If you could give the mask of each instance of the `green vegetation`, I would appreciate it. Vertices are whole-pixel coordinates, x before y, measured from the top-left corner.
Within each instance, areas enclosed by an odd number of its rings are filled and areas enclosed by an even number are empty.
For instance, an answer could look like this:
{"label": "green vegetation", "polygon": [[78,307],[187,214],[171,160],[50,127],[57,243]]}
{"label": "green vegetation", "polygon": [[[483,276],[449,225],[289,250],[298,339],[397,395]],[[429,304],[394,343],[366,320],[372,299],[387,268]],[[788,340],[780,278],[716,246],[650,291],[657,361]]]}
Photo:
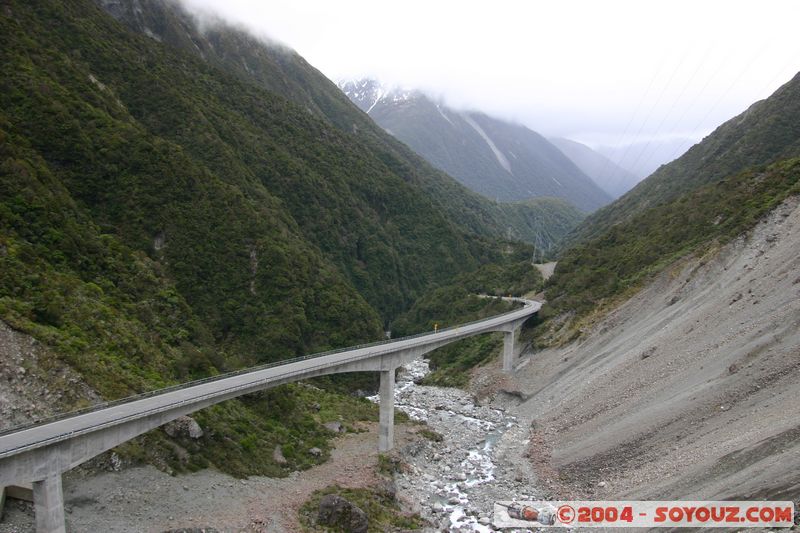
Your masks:
{"label": "green vegetation", "polygon": [[600,236],[567,250],[561,257],[556,274],[550,281],[546,291],[548,303],[540,314],[542,320],[570,310],[584,315],[605,301],[635,288],[678,258],[692,252],[701,253],[704,247],[723,245],[754,226],[756,222],[789,195],[800,193],[800,159],[789,159],[766,167],[740,173],[717,181],[642,212],[616,225]]}
{"label": "green vegetation", "polygon": [[548,252],[556,249],[557,245],[585,218],[585,214],[565,201],[555,198],[539,197],[521,202],[502,204],[496,204],[497,208],[503,215],[507,222],[511,237],[534,244],[539,252]]}
{"label": "green vegetation", "polygon": [[436,442],[443,442],[443,436],[439,433],[433,430],[426,427],[419,430],[418,433],[421,436],[431,441]]}
{"label": "green vegetation", "polygon": [[417,514],[407,514],[402,512],[398,503],[391,497],[385,493],[375,488],[344,488],[337,486],[331,486],[313,493],[309,500],[303,504],[299,512],[300,521],[305,531],[318,532],[332,532],[339,531],[348,533],[343,529],[325,527],[315,524],[321,498],[329,494],[335,494],[344,498],[364,511],[369,519],[368,531],[372,533],[383,533],[387,531],[399,530],[403,531],[423,529],[427,522]]}
{"label": "green vegetation", "polygon": [[[225,49],[242,34],[224,30],[233,41],[214,40],[214,54],[203,57],[191,46],[160,42],[121,25],[90,0],[38,3],[11,0],[0,9],[0,265],[0,319],[46,344],[107,400],[248,366],[382,338],[383,326],[409,307],[419,294],[476,268],[531,249],[496,238],[507,233],[507,219],[489,203],[433,169],[361,116],[333,85],[294,54],[272,50],[254,41],[248,51],[272,66],[249,77],[236,66],[240,51]],[[130,457],[163,461],[177,471],[212,464],[235,475],[278,474],[323,460],[331,435],[319,424],[341,412],[345,422],[373,417],[372,405],[313,389],[283,387],[251,398],[229,401],[195,415],[206,433],[200,442],[178,442],[157,431],[119,450]],[[139,15],[165,35],[199,35],[171,3],[153,3]],[[275,445],[281,445],[287,463],[279,466],[271,459]],[[267,87],[266,79],[286,81],[282,88]],[[308,455],[309,447],[321,448],[320,458]],[[303,86],[306,97],[287,97]],[[346,378],[319,380],[327,386]]]}
{"label": "green vegetation", "polygon": [[[302,384],[290,384],[242,398],[240,402],[225,402],[200,412],[194,417],[201,426],[213,428],[197,441],[186,438],[176,440],[178,444],[190,453],[189,459],[173,458],[169,465],[175,470],[191,470],[212,464],[235,476],[262,475],[281,477],[294,470],[305,469],[328,459],[331,450],[330,433],[322,424],[332,421],[340,421],[345,429],[354,432],[354,423],[360,421],[377,421],[377,406],[365,399],[329,392]],[[273,455],[276,446],[280,446],[285,463],[277,463]],[[317,456],[309,452],[314,447],[322,452]]]}
{"label": "green vegetation", "polygon": [[[542,285],[542,277],[538,270],[530,264],[530,260],[520,260],[497,265],[487,265],[474,272],[457,277],[452,284],[433,290],[418,300],[411,309],[392,324],[392,335],[399,336],[433,330],[435,323],[441,328],[448,327],[513,310],[513,304],[496,298],[482,298],[479,294],[520,296],[539,290]],[[426,384],[445,386],[462,387],[468,383],[470,370],[496,356],[502,343],[501,334],[489,334],[472,337],[435,350],[429,354],[432,372],[424,379]]]}
{"label": "green vegetation", "polygon": [[[404,95],[401,101],[393,101],[395,95],[390,93],[374,106],[372,99],[364,99],[364,95],[387,89],[373,79],[344,83],[342,90],[352,97],[354,102],[383,128],[411,147],[434,166],[446,172],[471,189],[491,199],[498,199],[503,202],[524,200],[532,197],[557,196],[589,213],[612,199],[544,137],[526,127],[490,117],[481,113],[456,111],[420,92]],[[506,154],[509,171],[499,160],[475,126],[489,136],[500,152]]]}
{"label": "green vegetation", "polygon": [[378,455],[377,472],[384,477],[391,478],[396,473],[402,471],[402,466],[403,464],[396,456],[388,454],[382,453]]}
{"label": "green vegetation", "polygon": [[[469,190],[442,172],[434,168],[407,146],[390,135],[352,104],[339,88],[293,51],[281,47],[269,46],[247,34],[222,22],[206,25],[201,32],[195,26],[194,19],[174,3],[151,2],[144,11],[131,4],[108,7],[126,25],[142,35],[157,35],[162,42],[195,58],[201,53],[203,64],[210,64],[247,84],[254,84],[294,103],[303,113],[317,118],[329,128],[320,133],[325,138],[339,138],[341,142],[377,157],[379,162],[371,171],[379,176],[387,171],[424,194],[424,200],[446,219],[475,235],[491,239],[511,237],[544,247],[554,244],[577,224],[584,216],[579,210],[562,201],[540,198],[516,204],[498,204]],[[339,206],[353,192],[357,199],[363,188],[374,184],[375,177],[362,172],[365,166],[347,168],[347,185],[342,190],[347,195],[337,197]],[[384,222],[391,216],[394,199],[385,197],[379,187],[371,195],[368,190],[365,195],[375,212],[372,216]],[[343,255],[345,261],[351,258],[357,245],[338,235],[334,242],[322,241]],[[470,251],[482,261],[486,261],[487,242],[468,240]],[[446,239],[450,229],[431,218],[437,239]],[[313,198],[333,192],[334,183],[322,190],[311,190]],[[299,191],[290,192],[291,201],[307,199]],[[326,166],[317,183],[331,179]],[[309,238],[322,240],[322,235],[311,233]],[[312,221],[324,229],[324,221]],[[347,224],[348,221],[332,220],[336,224]],[[371,213],[361,208],[358,215]],[[422,237],[414,233],[413,240]],[[358,216],[353,225],[359,226]],[[456,264],[456,272],[463,268]]]}
{"label": "green vegetation", "polygon": [[782,160],[800,156],[800,73],[767,99],[753,104],[743,113],[718,127],[714,132],[675,161],[661,167],[651,176],[614,203],[590,215],[570,238],[571,243],[586,241],[591,238],[599,238],[616,224],[628,221],[632,217],[651,208],[666,204],[700,187],[713,184],[742,172]]}
{"label": "green vegetation", "polygon": [[[546,294],[548,302],[539,313],[538,342],[546,344],[570,339],[579,335],[581,322],[591,316],[599,316],[675,260],[690,253],[703,255],[752,228],[756,222],[788,196],[800,192],[798,183],[800,148],[800,74],[767,99],[753,104],[748,110],[724,124],[678,159],[661,168],[619,200],[589,216],[567,240],[554,276],[548,280]],[[556,326],[560,332],[557,336],[544,336],[545,331],[554,331]]]}
{"label": "green vegetation", "polygon": [[206,349],[209,335],[159,266],[144,254],[127,248],[115,237],[104,233],[83,214],[43,161],[30,150],[11,143],[14,139],[6,133],[7,122],[0,121],[0,195],[3,199],[0,209],[0,316],[15,328],[29,333],[56,350],[62,358],[82,374],[106,398],[116,398],[171,383],[170,379],[214,372],[217,355]]}

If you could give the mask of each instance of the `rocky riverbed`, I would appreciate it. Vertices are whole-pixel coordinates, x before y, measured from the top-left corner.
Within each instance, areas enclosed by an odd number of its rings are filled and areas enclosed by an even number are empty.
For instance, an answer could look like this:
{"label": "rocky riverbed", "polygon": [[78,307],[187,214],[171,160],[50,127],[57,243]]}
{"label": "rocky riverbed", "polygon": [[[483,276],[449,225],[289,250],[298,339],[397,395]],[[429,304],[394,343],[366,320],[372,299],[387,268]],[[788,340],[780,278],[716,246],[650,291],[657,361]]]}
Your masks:
{"label": "rocky riverbed", "polygon": [[395,397],[396,407],[407,413],[412,419],[425,422],[442,440],[434,438],[416,440],[398,448],[398,455],[409,466],[397,475],[398,495],[440,530],[453,531],[492,531],[491,520],[495,500],[538,499],[544,495],[533,486],[533,473],[523,455],[527,447],[529,431],[502,407],[478,403],[471,394],[463,390],[419,385],[415,383],[428,372],[427,361],[416,361],[399,374]]}
{"label": "rocky riverbed", "polygon": [[[248,533],[299,531],[298,510],[314,491],[333,485],[345,487],[368,487],[376,485],[377,445],[377,428],[370,423],[363,432],[343,435],[338,439],[330,461],[304,472],[296,472],[284,480],[255,476],[247,480],[237,480],[211,469],[185,475],[171,476],[150,466],[127,468],[117,471],[94,473],[74,470],[64,478],[68,531],[143,532],[159,533],[173,529],[212,527],[220,532]],[[531,499],[547,495],[534,490],[532,469],[523,455],[528,448],[529,428],[522,425],[500,405],[483,405],[466,391],[415,384],[428,371],[427,362],[420,361],[399,372],[396,390],[396,407],[408,413],[412,419],[425,422],[428,428],[403,423],[396,428],[396,455],[406,467],[396,475],[397,495],[401,502],[427,519],[436,531],[490,531],[494,500]],[[31,504],[15,502],[6,506],[4,519],[0,523],[0,533],[26,533],[34,530]]]}

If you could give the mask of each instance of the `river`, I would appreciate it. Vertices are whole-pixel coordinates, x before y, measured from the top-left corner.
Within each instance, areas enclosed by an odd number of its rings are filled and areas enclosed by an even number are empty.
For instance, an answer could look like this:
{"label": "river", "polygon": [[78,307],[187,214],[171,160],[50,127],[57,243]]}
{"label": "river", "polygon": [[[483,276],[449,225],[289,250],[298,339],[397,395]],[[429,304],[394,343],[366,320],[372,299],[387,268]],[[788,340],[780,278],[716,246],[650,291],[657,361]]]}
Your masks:
{"label": "river", "polygon": [[398,450],[401,459],[409,466],[396,475],[397,493],[440,530],[492,532],[491,522],[494,500],[532,499],[535,492],[525,481],[528,476],[521,474],[527,464],[521,470],[516,463],[523,460],[522,454],[527,444],[528,431],[519,425],[517,419],[502,408],[479,404],[472,395],[460,389],[417,385],[417,381],[429,372],[428,361],[414,361],[398,373],[394,405],[414,420],[425,422],[429,429],[442,436],[442,441],[422,438]]}

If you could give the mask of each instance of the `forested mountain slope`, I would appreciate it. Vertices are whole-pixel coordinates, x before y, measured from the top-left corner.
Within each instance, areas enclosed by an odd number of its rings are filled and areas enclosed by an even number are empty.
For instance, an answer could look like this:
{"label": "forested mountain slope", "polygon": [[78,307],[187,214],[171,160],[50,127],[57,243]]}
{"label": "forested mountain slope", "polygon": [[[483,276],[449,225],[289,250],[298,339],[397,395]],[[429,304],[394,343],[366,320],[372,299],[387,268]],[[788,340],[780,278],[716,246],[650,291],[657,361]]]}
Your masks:
{"label": "forested mountain slope", "polygon": [[584,316],[618,300],[650,276],[683,255],[712,251],[752,228],[758,220],[788,197],[800,191],[800,78],[797,76],[768,99],[753,105],[747,112],[724,124],[681,158],[662,168],[616,202],[585,220],[572,237],[572,245],[563,251],[554,276],[549,280],[547,294],[550,301],[542,315],[577,312]]}
{"label": "forested mountain slope", "polygon": [[590,212],[610,201],[611,197],[602,190],[556,147],[539,134],[521,125],[511,123],[477,112],[457,111],[428,97],[423,92],[388,89],[375,80],[366,79],[341,83],[342,89],[349,98],[387,131],[408,145],[433,165],[453,176],[469,188],[490,198],[505,202],[520,201],[543,196],[560,198],[586,212]]}
{"label": "forested mountain slope", "polygon": [[493,201],[474,193],[432,166],[405,145],[387,133],[353,105],[337,86],[295,52],[281,45],[269,44],[212,16],[206,16],[200,21],[176,2],[161,0],[139,0],[135,1],[97,0],[110,13],[131,29],[203,61],[249,84],[256,84],[295,103],[305,111],[344,133],[347,138],[376,157],[395,175],[425,192],[428,202],[446,218],[475,234],[492,238],[506,235],[510,226],[515,237],[533,243],[552,237],[559,238],[565,234],[560,229],[531,225],[527,222],[541,217],[537,203],[501,209]]}
{"label": "forested mountain slope", "polygon": [[[240,367],[380,338],[385,322],[410,305],[423,292],[488,262],[503,261],[511,249],[531,249],[502,240],[508,215],[430,167],[384,133],[371,134],[372,141],[335,125],[325,112],[316,112],[202,55],[131,30],[90,0],[67,0],[59,3],[10,1],[0,7],[0,249],[0,319],[45,344],[107,400]],[[226,457],[225,468],[235,473],[275,472],[325,459],[309,457],[308,447],[326,448],[326,433],[308,407],[313,402],[305,389],[296,387],[218,406],[197,415],[207,431],[203,446],[187,442],[192,469]],[[285,445],[286,466],[277,464],[271,454],[276,444]],[[344,406],[345,416],[372,412],[358,402]],[[159,2],[130,2],[146,14]],[[286,91],[306,83],[301,75]],[[59,402],[61,411],[78,406]],[[340,94],[342,105],[356,109]]]}

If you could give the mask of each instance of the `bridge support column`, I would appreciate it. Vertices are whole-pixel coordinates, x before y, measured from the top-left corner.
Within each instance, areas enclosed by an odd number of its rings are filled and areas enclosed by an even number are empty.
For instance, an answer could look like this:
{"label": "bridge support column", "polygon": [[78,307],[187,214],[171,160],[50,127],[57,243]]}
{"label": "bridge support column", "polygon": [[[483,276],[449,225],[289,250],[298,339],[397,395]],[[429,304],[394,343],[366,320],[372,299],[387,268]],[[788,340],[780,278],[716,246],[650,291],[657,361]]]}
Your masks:
{"label": "bridge support column", "polygon": [[517,328],[513,328],[509,331],[504,332],[503,364],[503,371],[510,372],[514,370],[515,349],[518,330]]}
{"label": "bridge support column", "polygon": [[395,379],[395,369],[384,371],[380,371],[380,377],[379,406],[380,410],[379,415],[379,452],[385,452],[391,450],[394,444],[393,440],[394,426],[394,401]]}
{"label": "bridge support column", "polygon": [[37,533],[66,533],[65,525],[64,504],[61,474],[53,474],[43,480],[33,482],[33,496],[35,512],[36,529]]}

